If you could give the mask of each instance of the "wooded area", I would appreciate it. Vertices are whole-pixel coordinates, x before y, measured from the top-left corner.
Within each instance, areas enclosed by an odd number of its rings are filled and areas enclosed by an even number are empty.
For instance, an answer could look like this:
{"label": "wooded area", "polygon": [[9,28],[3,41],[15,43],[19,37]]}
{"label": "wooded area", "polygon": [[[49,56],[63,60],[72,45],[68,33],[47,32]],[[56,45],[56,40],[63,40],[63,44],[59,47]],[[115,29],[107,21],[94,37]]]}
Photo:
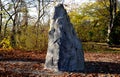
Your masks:
{"label": "wooded area", "polygon": [[[43,76],[48,77],[119,77],[120,75],[120,0],[89,0],[84,3],[79,3],[75,3],[76,0],[71,0],[71,2],[69,3],[64,3],[65,0],[0,0],[0,76],[3,77],[27,77],[39,77]],[[52,8],[58,3],[63,3],[64,6],[67,11],[67,12],[75,30],[78,37],[81,41],[82,42],[85,61],[85,68],[84,72],[63,72],[60,74],[48,70],[44,70],[46,51],[47,53],[48,43],[48,33],[50,25],[51,20],[51,15],[53,12]],[[68,40],[66,44],[69,44]],[[49,60],[49,55],[48,58]]]}
{"label": "wooded area", "polygon": [[[0,0],[0,24],[0,47],[3,48],[17,48],[22,49],[20,48],[27,49],[46,50],[47,44],[47,35],[49,26],[50,16],[50,7],[55,5],[54,4],[58,2],[56,1],[52,1],[36,0],[26,0],[28,1],[20,0],[10,0],[4,1]],[[120,38],[119,33],[120,35],[120,29],[119,24],[120,26],[119,20],[120,14],[119,9],[120,11],[120,2],[116,0],[97,0],[94,2],[84,3],[78,7],[74,8],[71,8],[68,13],[76,31],[77,31],[77,34],[83,42],[98,42],[107,43],[110,45],[119,45],[120,43]],[[37,15],[36,17],[32,16],[31,11],[33,8],[37,10]],[[67,8],[70,8],[68,4],[68,6],[66,5]],[[76,6],[77,6],[77,4],[73,4]]]}

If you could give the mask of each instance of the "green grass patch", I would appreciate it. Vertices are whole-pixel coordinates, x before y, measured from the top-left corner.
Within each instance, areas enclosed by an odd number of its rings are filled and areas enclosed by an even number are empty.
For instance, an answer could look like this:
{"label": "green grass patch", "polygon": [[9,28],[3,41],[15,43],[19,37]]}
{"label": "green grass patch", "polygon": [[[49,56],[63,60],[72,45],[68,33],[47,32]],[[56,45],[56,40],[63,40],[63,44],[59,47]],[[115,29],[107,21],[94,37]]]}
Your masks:
{"label": "green grass patch", "polygon": [[110,47],[106,44],[108,43],[104,43],[92,42],[82,42],[84,51],[87,52],[91,52],[104,53],[120,53],[120,48],[116,47]]}

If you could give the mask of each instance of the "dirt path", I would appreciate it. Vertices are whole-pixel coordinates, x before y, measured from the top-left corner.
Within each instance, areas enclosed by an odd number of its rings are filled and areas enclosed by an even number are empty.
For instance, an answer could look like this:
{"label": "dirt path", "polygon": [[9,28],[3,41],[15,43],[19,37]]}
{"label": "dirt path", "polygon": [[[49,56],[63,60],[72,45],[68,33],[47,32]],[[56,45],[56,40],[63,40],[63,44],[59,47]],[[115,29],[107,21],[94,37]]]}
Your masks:
{"label": "dirt path", "polygon": [[7,76],[14,77],[45,77],[120,77],[120,53],[89,53],[85,53],[85,65],[86,67],[85,72],[81,73],[82,72],[74,73],[66,73],[68,72],[60,73],[56,73],[49,71],[47,71],[43,70],[45,58],[45,53],[35,52],[30,51],[28,52],[16,50],[17,51],[0,51],[0,76],[7,77]]}

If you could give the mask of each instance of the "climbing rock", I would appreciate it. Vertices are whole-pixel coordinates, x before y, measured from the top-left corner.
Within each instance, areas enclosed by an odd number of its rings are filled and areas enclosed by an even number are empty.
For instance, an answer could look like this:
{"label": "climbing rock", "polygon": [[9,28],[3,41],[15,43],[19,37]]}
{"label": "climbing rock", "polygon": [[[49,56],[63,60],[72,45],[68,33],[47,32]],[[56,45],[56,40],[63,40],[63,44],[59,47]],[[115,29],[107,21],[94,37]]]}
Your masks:
{"label": "climbing rock", "polygon": [[74,72],[83,71],[84,69],[84,55],[81,42],[80,41],[77,37],[75,32],[73,28],[73,26],[70,21],[69,17],[65,9],[64,8],[63,4],[57,4],[59,5],[55,6],[53,12],[54,12],[52,17],[51,20],[49,32],[48,47],[46,58],[45,65],[45,69],[49,69],[55,71],[61,71]]}

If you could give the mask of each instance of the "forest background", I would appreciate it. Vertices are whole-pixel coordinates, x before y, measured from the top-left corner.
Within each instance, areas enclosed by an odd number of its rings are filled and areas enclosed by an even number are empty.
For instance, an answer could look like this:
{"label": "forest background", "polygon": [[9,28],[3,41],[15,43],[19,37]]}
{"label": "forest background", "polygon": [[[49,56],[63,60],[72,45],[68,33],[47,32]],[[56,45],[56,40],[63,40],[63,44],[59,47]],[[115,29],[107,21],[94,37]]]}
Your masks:
{"label": "forest background", "polygon": [[[46,0],[0,0],[0,49],[4,49],[8,50],[15,49],[28,50],[26,51],[33,50],[42,52],[47,51],[48,39],[48,32],[50,20],[51,12],[50,13],[51,7],[53,7],[57,2],[58,1]],[[110,52],[115,51],[113,52],[119,51],[120,39],[120,1],[118,0],[98,0],[90,1],[80,4],[82,3],[74,3],[74,0],[69,4],[65,4],[65,8],[67,9],[70,19],[76,31],[77,35],[80,39],[82,41],[84,50],[87,51],[99,52],[112,51]],[[114,49],[110,47],[118,47],[118,49]],[[34,11],[35,8],[38,11]],[[36,14],[37,16],[34,15]]]}

